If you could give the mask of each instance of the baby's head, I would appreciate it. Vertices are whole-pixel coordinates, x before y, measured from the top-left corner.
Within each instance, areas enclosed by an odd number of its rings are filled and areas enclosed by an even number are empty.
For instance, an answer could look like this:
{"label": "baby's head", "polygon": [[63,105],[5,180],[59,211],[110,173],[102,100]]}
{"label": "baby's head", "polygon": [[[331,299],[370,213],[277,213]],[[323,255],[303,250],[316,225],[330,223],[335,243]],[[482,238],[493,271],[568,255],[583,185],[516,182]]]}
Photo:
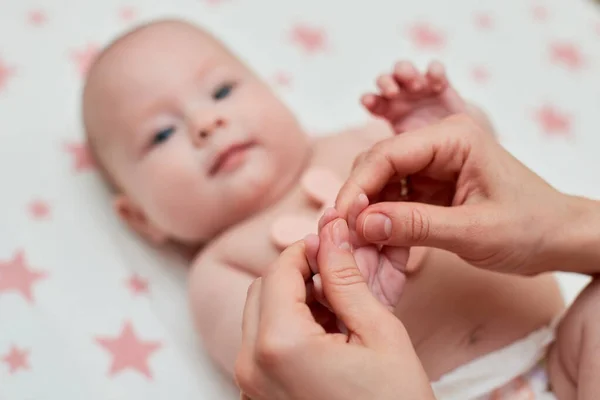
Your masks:
{"label": "baby's head", "polygon": [[265,82],[260,79],[218,41],[197,27],[181,21],[160,21],[143,26],[116,40],[100,56],[90,70],[83,95],[83,114],[87,137],[93,153],[115,191],[114,205],[117,212],[134,230],[156,243],[172,240],[188,244],[199,244],[271,204],[282,195],[301,172],[309,154],[309,140],[290,111],[271,91]]}

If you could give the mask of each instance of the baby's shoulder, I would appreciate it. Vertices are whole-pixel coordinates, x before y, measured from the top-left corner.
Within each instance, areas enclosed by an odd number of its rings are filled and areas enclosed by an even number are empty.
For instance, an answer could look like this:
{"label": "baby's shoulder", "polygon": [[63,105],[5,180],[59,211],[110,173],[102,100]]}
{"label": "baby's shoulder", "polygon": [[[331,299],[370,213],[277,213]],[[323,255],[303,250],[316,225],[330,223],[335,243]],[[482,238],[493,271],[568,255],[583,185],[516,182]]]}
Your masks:
{"label": "baby's shoulder", "polygon": [[260,276],[265,268],[277,255],[269,239],[267,220],[264,216],[258,215],[248,220],[243,222],[232,227],[216,238],[196,257],[195,264],[199,265],[210,264],[216,264],[225,265],[242,270],[254,276]]}

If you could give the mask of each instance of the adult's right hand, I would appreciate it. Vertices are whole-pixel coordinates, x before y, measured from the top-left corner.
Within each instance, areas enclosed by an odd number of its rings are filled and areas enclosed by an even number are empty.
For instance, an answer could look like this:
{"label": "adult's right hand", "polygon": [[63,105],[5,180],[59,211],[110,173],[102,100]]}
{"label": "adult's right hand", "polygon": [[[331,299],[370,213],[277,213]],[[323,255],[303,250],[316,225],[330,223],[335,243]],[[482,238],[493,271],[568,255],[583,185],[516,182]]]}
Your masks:
{"label": "adult's right hand", "polygon": [[[560,268],[568,257],[563,257],[561,241],[577,235],[575,221],[581,221],[584,214],[580,200],[560,193],[512,156],[499,145],[489,132],[466,116],[459,115],[448,118],[435,125],[390,138],[377,144],[359,161],[338,195],[335,207],[344,218],[362,194],[366,194],[371,204],[356,218],[356,231],[365,241],[388,246],[422,246],[442,248],[455,253],[473,265],[493,270],[528,275]],[[401,201],[383,201],[400,180],[405,178],[408,182],[408,195]]]}

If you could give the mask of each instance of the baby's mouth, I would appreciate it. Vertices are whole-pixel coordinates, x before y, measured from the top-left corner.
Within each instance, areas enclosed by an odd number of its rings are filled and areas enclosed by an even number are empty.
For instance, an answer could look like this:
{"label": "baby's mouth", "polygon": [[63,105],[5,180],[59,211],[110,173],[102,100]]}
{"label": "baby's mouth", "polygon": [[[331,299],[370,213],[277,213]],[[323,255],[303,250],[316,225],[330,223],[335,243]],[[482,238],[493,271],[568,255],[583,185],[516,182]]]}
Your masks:
{"label": "baby's mouth", "polygon": [[246,158],[247,153],[252,147],[256,146],[256,142],[249,140],[244,142],[234,143],[219,151],[213,161],[208,172],[209,176],[214,176],[219,173],[223,173],[232,172],[242,165]]}

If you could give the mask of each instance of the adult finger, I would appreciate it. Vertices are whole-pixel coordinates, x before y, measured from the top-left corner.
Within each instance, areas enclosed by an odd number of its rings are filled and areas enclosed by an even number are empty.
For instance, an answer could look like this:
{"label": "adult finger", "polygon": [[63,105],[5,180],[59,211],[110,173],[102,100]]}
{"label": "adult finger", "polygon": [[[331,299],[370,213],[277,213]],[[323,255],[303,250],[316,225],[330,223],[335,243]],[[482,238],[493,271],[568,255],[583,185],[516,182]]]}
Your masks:
{"label": "adult finger", "polygon": [[257,336],[260,316],[260,304],[261,282],[261,278],[258,278],[252,283],[248,289],[246,301],[243,313],[242,326],[242,348],[250,352],[253,351],[255,341]]}
{"label": "adult finger", "polygon": [[345,220],[338,218],[330,223],[321,231],[318,258],[324,293],[333,311],[343,324],[365,344],[375,346],[382,343],[382,332],[381,323],[391,315],[384,306],[374,298],[357,266],[350,249],[348,228]]}
{"label": "adult finger", "polygon": [[312,274],[306,256],[304,241],[299,241],[286,249],[265,275],[263,279],[261,294],[259,336],[262,329],[268,329],[271,334],[290,341],[294,337],[310,333],[320,333],[324,332],[314,320],[306,303],[306,283]]}
{"label": "adult finger", "polygon": [[393,246],[423,246],[440,248],[459,253],[466,248],[473,246],[485,240],[485,235],[490,234],[486,227],[496,217],[492,210],[483,210],[479,205],[467,205],[452,207],[443,207],[417,203],[387,202],[370,205],[360,214],[357,221],[357,233],[360,238],[371,243]]}
{"label": "adult finger", "polygon": [[430,171],[438,178],[453,178],[460,172],[469,153],[470,145],[469,140],[462,134],[474,130],[475,126],[467,117],[455,116],[447,119],[437,124],[387,139],[373,146],[361,162],[352,172],[338,194],[336,201],[336,209],[341,217],[345,218],[352,203],[357,199],[360,194],[366,194],[370,199],[379,194],[392,178],[403,178],[425,170]]}

